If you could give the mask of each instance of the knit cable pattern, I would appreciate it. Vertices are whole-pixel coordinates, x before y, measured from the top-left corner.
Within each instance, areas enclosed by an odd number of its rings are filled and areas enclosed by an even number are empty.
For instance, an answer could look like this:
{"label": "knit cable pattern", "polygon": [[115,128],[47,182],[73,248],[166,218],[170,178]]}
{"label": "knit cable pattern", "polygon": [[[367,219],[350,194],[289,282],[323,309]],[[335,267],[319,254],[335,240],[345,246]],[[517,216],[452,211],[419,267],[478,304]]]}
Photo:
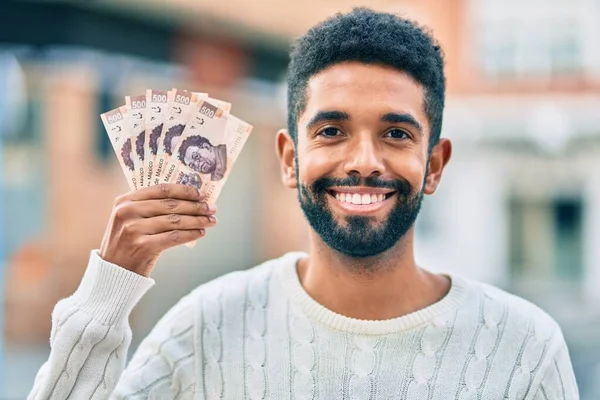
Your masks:
{"label": "knit cable pattern", "polygon": [[530,391],[533,378],[538,371],[546,354],[552,334],[555,330],[552,320],[548,316],[536,315],[532,320],[530,324],[528,337],[523,343],[519,352],[516,364],[511,375],[511,380],[506,390],[505,397],[512,398],[525,398]]}
{"label": "knit cable pattern", "polygon": [[480,304],[478,324],[473,337],[466,360],[468,360],[463,367],[459,386],[454,399],[460,400],[465,399],[481,398],[482,390],[486,382],[491,366],[502,336],[507,312],[506,307],[484,294],[483,300]]}
{"label": "knit cable pattern", "polygon": [[404,396],[411,398],[427,399],[432,397],[439,366],[451,336],[456,314],[444,318],[440,317],[435,319],[421,330],[417,344],[418,348],[412,360],[412,369],[408,377],[408,384],[405,388]]}
{"label": "knit cable pattern", "polygon": [[367,336],[360,336],[356,335],[353,339],[354,348],[352,350],[350,355],[351,359],[351,372],[348,390],[349,398],[353,400],[365,400],[374,398],[374,374],[377,364],[380,360],[376,351],[380,338]]}
{"label": "knit cable pattern", "polygon": [[245,369],[246,379],[245,378],[247,396],[252,400],[264,399],[267,391],[265,366],[267,361],[266,356],[267,348],[266,350],[265,336],[267,329],[267,321],[266,309],[268,302],[268,289],[270,278],[267,268],[257,271],[257,274],[252,277],[247,286],[245,316],[246,335],[245,342],[245,353],[246,365]]}
{"label": "knit cable pattern", "polygon": [[221,291],[221,287],[215,287],[214,293],[213,290],[202,299],[202,346],[204,357],[204,368],[205,382],[211,383],[205,387],[207,399],[221,399],[223,392],[223,380],[221,364],[222,358],[222,349],[221,326],[222,322]]}
{"label": "knit cable pattern", "polygon": [[300,400],[311,400],[315,398],[316,384],[314,375],[315,363],[315,351],[314,347],[315,333],[311,322],[303,315],[298,314],[296,310],[289,309],[289,326],[291,341],[291,354],[293,366],[292,372],[293,388],[293,398]]}

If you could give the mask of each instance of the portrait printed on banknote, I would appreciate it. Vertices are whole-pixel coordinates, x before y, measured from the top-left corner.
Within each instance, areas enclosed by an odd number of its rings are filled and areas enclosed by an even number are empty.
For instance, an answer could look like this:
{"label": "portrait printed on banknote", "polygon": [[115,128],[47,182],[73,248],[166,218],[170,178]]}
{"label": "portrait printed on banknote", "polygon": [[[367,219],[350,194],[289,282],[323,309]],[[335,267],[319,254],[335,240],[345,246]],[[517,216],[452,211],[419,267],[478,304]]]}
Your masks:
{"label": "portrait printed on banknote", "polygon": [[202,188],[202,181],[201,176],[197,173],[191,172],[189,173],[182,173],[181,175],[178,183],[192,186],[196,188],[200,191]]}
{"label": "portrait printed on banknote", "polygon": [[213,144],[206,137],[199,135],[193,135],[185,138],[179,147],[178,156],[179,161],[184,165],[199,173],[206,175],[210,175],[210,179],[214,181],[222,179],[225,175],[227,168],[227,148],[226,144]]}
{"label": "portrait printed on banknote", "polygon": [[224,145],[225,130],[227,122],[227,112],[210,103],[205,100],[201,100],[199,105],[193,109],[193,113],[190,117],[182,134],[171,143],[175,146],[171,148],[172,155],[161,181],[168,183],[178,183],[184,174],[193,173],[199,173],[202,182],[212,179],[221,179],[225,174],[227,167],[227,153],[226,146],[220,148],[219,145]]}

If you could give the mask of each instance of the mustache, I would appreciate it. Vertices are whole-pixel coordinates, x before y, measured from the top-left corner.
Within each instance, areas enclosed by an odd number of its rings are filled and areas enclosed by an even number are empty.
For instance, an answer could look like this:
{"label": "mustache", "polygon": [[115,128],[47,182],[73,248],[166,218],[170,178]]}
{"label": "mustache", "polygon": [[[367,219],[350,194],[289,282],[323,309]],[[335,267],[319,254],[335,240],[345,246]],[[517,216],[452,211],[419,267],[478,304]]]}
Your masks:
{"label": "mustache", "polygon": [[311,186],[312,192],[316,195],[322,194],[332,187],[352,187],[359,186],[389,189],[397,191],[399,195],[409,196],[412,192],[412,187],[409,182],[404,179],[393,179],[395,180],[384,179],[374,176],[364,178],[354,175],[352,175],[344,178],[328,177],[322,177],[315,180]]}

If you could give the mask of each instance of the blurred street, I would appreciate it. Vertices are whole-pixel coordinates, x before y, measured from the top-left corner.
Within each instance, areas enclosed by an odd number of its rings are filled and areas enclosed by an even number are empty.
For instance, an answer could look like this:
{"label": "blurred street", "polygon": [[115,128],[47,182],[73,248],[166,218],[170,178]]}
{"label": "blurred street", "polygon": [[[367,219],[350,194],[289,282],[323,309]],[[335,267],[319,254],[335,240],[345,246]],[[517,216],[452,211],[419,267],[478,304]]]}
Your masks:
{"label": "blurred street", "polygon": [[416,250],[420,265],[433,271],[451,271],[501,287],[539,305],[560,323],[570,350],[582,400],[600,400],[600,78],[600,0],[455,0],[289,1],[285,0],[212,2],[201,0],[4,1],[0,3],[0,299],[0,400],[25,399],[36,373],[48,355],[52,306],[73,292],[82,277],[91,250],[99,246],[114,198],[128,189],[99,115],[122,104],[123,96],[153,88],[187,87],[233,103],[232,112],[255,127],[219,200],[219,225],[192,250],[183,246],[165,253],[152,276],[158,283],[133,311],[133,350],[162,314],[181,297],[200,284],[231,271],[245,269],[291,250],[307,250],[307,227],[293,192],[283,187],[273,146],[276,131],[286,126],[285,76],[290,42],[312,25],[332,14],[360,6],[406,15],[431,28],[446,54],[447,97],[442,135],[454,141],[454,155],[436,195],[426,198],[417,225]]}

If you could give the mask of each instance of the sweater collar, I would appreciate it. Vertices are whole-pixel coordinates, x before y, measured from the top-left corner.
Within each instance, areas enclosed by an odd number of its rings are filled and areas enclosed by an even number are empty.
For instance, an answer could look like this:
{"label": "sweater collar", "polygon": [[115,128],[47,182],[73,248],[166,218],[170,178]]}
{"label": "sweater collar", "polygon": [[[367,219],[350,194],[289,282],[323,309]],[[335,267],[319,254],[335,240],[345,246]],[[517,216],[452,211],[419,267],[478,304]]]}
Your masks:
{"label": "sweater collar", "polygon": [[308,255],[303,252],[291,252],[282,257],[283,264],[279,270],[281,279],[285,292],[294,306],[298,307],[309,319],[332,329],[354,334],[373,335],[379,335],[397,333],[430,324],[445,324],[447,320],[453,316],[465,299],[468,289],[468,283],[459,276],[452,274],[445,274],[451,281],[450,291],[439,301],[418,311],[396,318],[384,320],[361,320],[341,315],[321,305],[308,294],[300,282],[297,271],[297,262]]}

